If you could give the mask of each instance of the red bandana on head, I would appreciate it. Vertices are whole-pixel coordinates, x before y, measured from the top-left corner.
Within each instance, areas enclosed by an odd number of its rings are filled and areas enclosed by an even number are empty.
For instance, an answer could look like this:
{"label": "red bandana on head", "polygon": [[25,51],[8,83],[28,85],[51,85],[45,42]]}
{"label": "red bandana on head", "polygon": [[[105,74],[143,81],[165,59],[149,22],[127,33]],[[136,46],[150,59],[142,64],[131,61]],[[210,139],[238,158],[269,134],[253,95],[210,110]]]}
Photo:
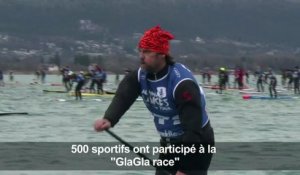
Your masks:
{"label": "red bandana on head", "polygon": [[139,44],[139,48],[144,49],[150,50],[154,52],[165,54],[168,54],[169,52],[169,40],[171,40],[175,37],[170,33],[168,32],[163,30],[158,26],[156,26],[146,31],[143,36],[140,40]]}

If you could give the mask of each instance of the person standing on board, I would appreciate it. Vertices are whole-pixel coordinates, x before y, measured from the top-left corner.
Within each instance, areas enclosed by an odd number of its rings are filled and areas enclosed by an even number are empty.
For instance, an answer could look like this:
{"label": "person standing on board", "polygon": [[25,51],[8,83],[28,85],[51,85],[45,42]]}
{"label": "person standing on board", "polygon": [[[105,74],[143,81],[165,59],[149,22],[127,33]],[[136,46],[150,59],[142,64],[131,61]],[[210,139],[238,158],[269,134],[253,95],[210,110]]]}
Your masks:
{"label": "person standing on board", "polygon": [[201,72],[202,78],[202,84],[204,85],[206,82],[207,77],[208,79],[207,74],[207,72],[205,70]]}
{"label": "person standing on board", "polygon": [[287,73],[288,84],[287,85],[287,89],[290,90],[292,89],[293,79],[293,71],[292,70],[288,70]]}
{"label": "person standing on board", "polygon": [[277,80],[274,74],[270,73],[269,76],[270,81],[269,84],[269,89],[270,97],[273,98],[273,97],[277,98],[277,93],[276,88],[277,84]]}
{"label": "person standing on board", "polygon": [[90,76],[90,82],[89,89],[89,93],[93,93],[97,92],[95,90],[95,86],[97,83],[95,75],[96,71],[96,66],[97,65],[93,64],[88,67],[88,68]]}
{"label": "person standing on board", "polygon": [[12,83],[14,80],[14,78],[13,71],[10,71],[9,74],[9,79]]}
{"label": "person standing on board", "polygon": [[259,92],[264,92],[264,84],[263,86],[264,80],[264,76],[263,72],[259,72],[261,73],[258,73],[257,78],[257,83],[256,84],[258,93]]}
{"label": "person standing on board", "polygon": [[281,72],[281,85],[284,87],[286,84],[287,75],[287,71],[284,69],[282,69]]}
{"label": "person standing on board", "polygon": [[0,70],[0,86],[4,86],[4,81],[3,80],[4,78],[2,70]]}
{"label": "person standing on board", "polygon": [[211,83],[211,78],[212,74],[209,70],[207,73],[208,84],[210,85]]}
{"label": "person standing on board", "polygon": [[218,93],[222,94],[222,91],[226,89],[227,76],[226,69],[223,67],[222,66],[219,70],[219,77],[218,75],[219,79],[219,91],[215,91]]}
{"label": "person standing on board", "polygon": [[237,77],[238,83],[238,89],[240,90],[244,89],[245,85],[244,87],[244,74],[245,76],[244,69],[243,68],[239,68],[238,71],[238,79]]}
{"label": "person standing on board", "polygon": [[248,70],[246,71],[245,72],[246,82],[248,86],[249,84],[249,79],[250,75]]}
{"label": "person standing on board", "polygon": [[79,74],[75,74],[75,73],[72,75],[71,76],[73,81],[76,82],[77,82],[77,84],[75,88],[75,94],[76,100],[82,100],[82,95],[81,90],[85,83],[85,81],[84,72],[82,71],[81,70]]}
{"label": "person standing on board", "polygon": [[300,84],[299,86],[300,77],[300,73],[299,68],[300,67],[296,66],[294,71],[293,74],[294,89],[294,94],[300,94],[300,90],[299,88]]}
{"label": "person standing on board", "polygon": [[70,70],[69,66],[67,66],[63,67],[60,71],[62,76],[62,81],[65,88],[68,93],[72,88],[71,75],[74,73]]}
{"label": "person standing on board", "polygon": [[46,75],[46,71],[43,69],[40,70],[41,78],[41,83],[44,84],[45,83]]}
{"label": "person standing on board", "polygon": [[103,75],[103,70],[99,68],[99,70],[98,68],[95,72],[95,79],[97,86],[97,94],[104,94],[103,85],[103,81],[104,83],[103,79],[104,75],[103,77],[104,73]]}
{"label": "person standing on board", "polygon": [[[174,62],[169,52],[169,40],[173,39],[173,35],[157,26],[146,31],[138,43],[141,64],[139,69],[131,72],[122,80],[112,101],[105,113],[103,118],[96,120],[94,127],[96,131],[103,131],[116,125],[122,116],[130,107],[135,101],[140,94],[146,106],[152,115],[157,130],[161,138],[161,145],[165,146],[170,144],[174,144],[179,142],[188,145],[187,143],[206,144],[214,145],[214,134],[208,116],[206,109],[206,101],[204,93],[190,70],[182,64]],[[194,154],[184,156],[180,154],[180,159],[170,171],[171,174],[182,175],[206,175],[212,158],[212,154]],[[161,154],[159,159],[168,159],[175,155],[165,154]],[[156,175],[164,175],[164,172],[157,168]],[[197,166],[198,171],[194,170]]]}

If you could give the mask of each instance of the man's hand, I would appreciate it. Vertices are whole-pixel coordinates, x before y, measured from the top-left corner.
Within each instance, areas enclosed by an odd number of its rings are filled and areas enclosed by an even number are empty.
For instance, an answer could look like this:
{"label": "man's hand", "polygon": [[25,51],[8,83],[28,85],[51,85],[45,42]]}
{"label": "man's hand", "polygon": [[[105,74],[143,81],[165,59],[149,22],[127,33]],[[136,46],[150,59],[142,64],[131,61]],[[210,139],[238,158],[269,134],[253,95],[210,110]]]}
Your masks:
{"label": "man's hand", "polygon": [[97,132],[103,131],[111,127],[111,122],[109,120],[105,119],[99,119],[95,121],[94,128]]}
{"label": "man's hand", "polygon": [[177,170],[176,175],[185,175],[187,174],[180,172],[182,171],[178,171]]}

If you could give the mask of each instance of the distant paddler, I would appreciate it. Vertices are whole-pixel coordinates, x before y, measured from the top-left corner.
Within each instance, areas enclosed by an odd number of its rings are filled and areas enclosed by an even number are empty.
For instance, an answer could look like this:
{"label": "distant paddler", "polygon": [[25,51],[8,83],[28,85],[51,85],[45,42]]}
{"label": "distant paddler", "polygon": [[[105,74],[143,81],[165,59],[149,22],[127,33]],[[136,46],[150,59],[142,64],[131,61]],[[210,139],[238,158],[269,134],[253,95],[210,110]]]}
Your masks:
{"label": "distant paddler", "polygon": [[294,90],[294,94],[300,94],[300,84],[299,86],[300,82],[299,84],[300,78],[300,71],[298,66],[295,66],[295,69],[293,73]]}
{"label": "distant paddler", "polygon": [[240,90],[244,89],[244,78],[245,72],[243,68],[239,68],[238,71],[238,77],[237,78],[239,91]]}
{"label": "distant paddler", "polygon": [[75,73],[71,75],[71,77],[72,81],[77,82],[77,84],[75,88],[75,94],[76,100],[82,100],[82,97],[81,90],[85,83],[84,72],[82,71],[81,70],[79,74],[75,74]]}
{"label": "distant paddler", "polygon": [[116,73],[115,78],[115,85],[118,85],[120,81],[119,73]]}
{"label": "distant paddler", "polygon": [[223,94],[222,93],[222,91],[226,89],[226,85],[228,78],[228,76],[225,68],[224,67],[220,67],[222,68],[219,68],[219,91],[216,92]]}
{"label": "distant paddler", "polygon": [[65,87],[67,92],[69,92],[72,88],[71,75],[73,75],[73,73],[68,66],[64,66],[66,67],[63,67],[60,71],[62,75],[62,81]]}
{"label": "distant paddler", "polygon": [[286,72],[288,81],[287,85],[287,89],[290,90],[292,89],[293,79],[293,70],[287,70],[287,74]]}
{"label": "distant paddler", "polygon": [[14,79],[13,71],[10,71],[9,74],[9,79],[11,82],[15,80]]}
{"label": "distant paddler", "polygon": [[46,79],[46,71],[43,67],[40,71],[41,79],[41,83],[44,84]]}
{"label": "distant paddler", "polygon": [[248,70],[246,71],[245,72],[246,82],[249,86],[249,82],[250,74]]}
{"label": "distant paddler", "polygon": [[4,81],[3,80],[4,78],[2,70],[0,70],[0,86],[4,86]]}
{"label": "distant paddler", "polygon": [[97,86],[97,94],[104,94],[103,85],[104,82],[105,84],[106,80],[106,73],[103,69],[99,68],[100,69],[96,69],[95,74],[95,78]]}
{"label": "distant paddler", "polygon": [[263,72],[259,72],[258,74],[257,72],[257,83],[256,84],[258,93],[259,92],[264,92],[264,87],[263,83],[265,82],[264,77],[264,76]]}
{"label": "distant paddler", "polygon": [[277,80],[275,76],[271,71],[269,74],[269,81],[270,79],[269,85],[269,89],[270,97],[273,98],[277,98],[277,93],[276,88],[277,84]]}
{"label": "distant paddler", "polygon": [[90,77],[90,84],[89,89],[90,93],[95,93],[95,85],[97,84],[96,77],[95,78],[96,74],[96,71],[97,67],[96,67],[97,65],[95,64],[91,64],[93,65],[89,65],[88,69]]}
{"label": "distant paddler", "polygon": [[40,71],[38,70],[35,71],[36,80],[38,81],[40,78]]}

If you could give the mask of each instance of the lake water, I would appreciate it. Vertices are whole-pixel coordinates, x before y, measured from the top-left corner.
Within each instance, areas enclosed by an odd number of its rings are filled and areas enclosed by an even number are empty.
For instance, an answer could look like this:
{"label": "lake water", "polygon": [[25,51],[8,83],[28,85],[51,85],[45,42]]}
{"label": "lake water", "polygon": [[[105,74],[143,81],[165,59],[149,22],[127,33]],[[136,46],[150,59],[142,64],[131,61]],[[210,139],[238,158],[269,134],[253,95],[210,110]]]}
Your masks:
{"label": "lake water", "polygon": [[[61,77],[56,75],[48,75],[46,79],[46,85],[30,85],[33,81],[33,75],[15,75],[15,79],[18,83],[9,83],[4,87],[0,87],[0,112],[28,112],[30,115],[22,115],[0,116],[0,128],[1,132],[0,137],[0,142],[109,142],[115,142],[116,140],[105,132],[99,134],[93,130],[93,123],[97,118],[102,117],[112,98],[88,98],[84,97],[83,101],[76,101],[73,97],[66,94],[42,93],[42,89],[65,90],[61,87],[49,86],[47,83],[61,83]],[[207,103],[207,107],[212,125],[215,131],[215,138],[217,142],[300,142],[300,99],[290,100],[243,100],[238,91],[230,91],[224,95],[220,95],[209,89],[204,89],[206,93]],[[134,142],[155,142],[159,140],[159,137],[155,130],[154,125],[149,113],[141,101],[137,101],[113,129],[116,134],[127,141]],[[116,174],[138,175],[147,174],[153,174],[153,171],[0,171],[0,174],[6,174],[10,175],[23,174],[59,174],[63,175],[68,174],[105,174],[109,175]],[[292,175],[300,174],[300,171],[209,171],[213,175],[238,175],[242,174],[249,175]],[[109,82],[114,83],[114,76],[109,74],[108,78]],[[9,77],[5,76],[6,83]],[[201,76],[196,76],[199,80]],[[112,86],[105,86],[109,88]]]}

